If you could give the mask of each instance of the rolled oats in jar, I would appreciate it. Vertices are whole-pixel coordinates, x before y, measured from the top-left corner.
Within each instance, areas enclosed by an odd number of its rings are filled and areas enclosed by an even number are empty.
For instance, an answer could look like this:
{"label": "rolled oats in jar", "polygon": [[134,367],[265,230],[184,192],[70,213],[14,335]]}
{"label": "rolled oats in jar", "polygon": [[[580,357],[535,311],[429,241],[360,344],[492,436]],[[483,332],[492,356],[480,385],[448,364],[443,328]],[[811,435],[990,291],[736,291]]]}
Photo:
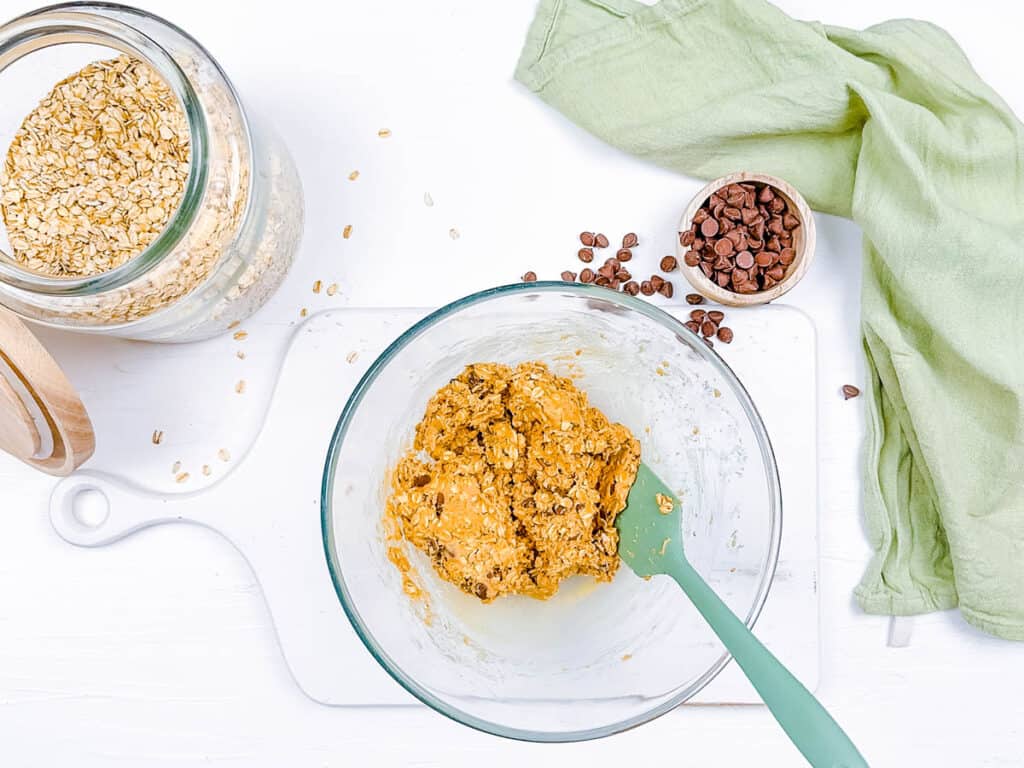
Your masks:
{"label": "rolled oats in jar", "polygon": [[223,71],[196,41],[166,21],[127,6],[76,3],[45,8],[0,26],[0,147],[5,148],[0,173],[0,208],[7,240],[0,252],[0,303],[33,321],[67,329],[159,341],[188,341],[220,334],[257,310],[278,287],[294,257],[302,232],[302,189],[287,149],[265,125],[253,123]]}

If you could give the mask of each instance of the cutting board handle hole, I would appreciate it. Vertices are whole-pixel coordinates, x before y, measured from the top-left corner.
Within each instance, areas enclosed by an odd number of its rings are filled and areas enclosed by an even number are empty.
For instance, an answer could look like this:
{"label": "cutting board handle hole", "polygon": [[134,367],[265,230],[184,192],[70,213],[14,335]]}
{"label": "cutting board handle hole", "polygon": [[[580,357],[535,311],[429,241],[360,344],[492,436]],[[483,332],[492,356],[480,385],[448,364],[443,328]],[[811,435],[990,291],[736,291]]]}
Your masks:
{"label": "cutting board handle hole", "polygon": [[86,487],[78,491],[73,497],[71,507],[72,513],[76,521],[84,527],[92,529],[100,527],[108,519],[110,512],[110,505],[107,496],[98,488]]}

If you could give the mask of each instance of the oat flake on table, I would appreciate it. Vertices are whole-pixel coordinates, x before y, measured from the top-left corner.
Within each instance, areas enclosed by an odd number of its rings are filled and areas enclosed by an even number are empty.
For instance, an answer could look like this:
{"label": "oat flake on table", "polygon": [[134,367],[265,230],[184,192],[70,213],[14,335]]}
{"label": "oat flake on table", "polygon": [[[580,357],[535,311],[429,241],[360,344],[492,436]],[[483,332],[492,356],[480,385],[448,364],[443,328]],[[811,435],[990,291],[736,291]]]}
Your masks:
{"label": "oat flake on table", "polygon": [[190,139],[186,117],[175,95],[153,69],[143,62],[124,55],[91,64],[59,83],[25,119],[10,146],[0,178],[2,212],[14,258],[29,269],[52,277],[79,277],[99,274],[116,268],[143,251],[163,230],[183,197],[189,171]]}

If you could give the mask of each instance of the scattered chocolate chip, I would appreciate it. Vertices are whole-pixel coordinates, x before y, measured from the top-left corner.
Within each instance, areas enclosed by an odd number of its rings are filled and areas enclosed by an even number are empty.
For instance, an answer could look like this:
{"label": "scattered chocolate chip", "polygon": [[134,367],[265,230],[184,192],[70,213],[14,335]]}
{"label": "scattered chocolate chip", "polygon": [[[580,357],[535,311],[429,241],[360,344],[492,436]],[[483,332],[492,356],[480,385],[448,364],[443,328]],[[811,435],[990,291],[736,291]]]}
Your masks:
{"label": "scattered chocolate chip", "polygon": [[724,343],[732,343],[734,336],[733,331],[727,327],[720,327],[717,332],[717,338]]}
{"label": "scattered chocolate chip", "polygon": [[689,315],[690,319],[699,323],[703,322],[707,314],[704,310],[700,309],[696,309],[691,311]]}
{"label": "scattered chocolate chip", "polygon": [[609,244],[609,240],[604,234],[598,233],[595,237],[594,241],[594,245],[599,248],[606,248]]}
{"label": "scattered chocolate chip", "polygon": [[638,236],[634,233],[630,232],[625,235],[622,240],[622,247],[625,249],[630,249],[634,247],[638,244]]}
{"label": "scattered chocolate chip", "polygon": [[714,323],[706,319],[701,325],[701,332],[704,337],[710,337],[715,335],[717,329]]}
{"label": "scattered chocolate chip", "polygon": [[593,232],[582,232],[579,236],[580,242],[585,246],[590,247],[594,246],[595,242],[595,236]]}
{"label": "scattered chocolate chip", "polygon": [[595,274],[593,270],[589,268],[585,268],[579,273],[579,278],[580,282],[585,284],[592,283],[595,278]]}
{"label": "scattered chocolate chip", "polygon": [[640,285],[640,289],[641,293],[645,296],[652,296],[656,291],[652,284],[650,280],[643,280]]}
{"label": "scattered chocolate chip", "polygon": [[522,275],[522,282],[533,282],[537,281],[537,277],[536,273],[532,271],[529,271]]}
{"label": "scattered chocolate chip", "polygon": [[574,282],[576,279],[576,273],[566,270],[561,273],[561,280],[569,282]]}
{"label": "scattered chocolate chip", "polygon": [[658,290],[658,292],[666,298],[670,300],[673,296],[674,292],[673,284],[669,281],[664,281]]}
{"label": "scattered chocolate chip", "polygon": [[686,295],[686,302],[691,305],[698,305],[704,303],[704,298],[702,295],[695,293],[690,293]]}
{"label": "scattered chocolate chip", "polygon": [[684,326],[694,333],[699,335],[700,329],[700,323],[691,320],[684,323]]}
{"label": "scattered chocolate chip", "polygon": [[662,287],[665,282],[663,278],[658,275],[651,275],[650,281],[656,292],[660,292]]}
{"label": "scattered chocolate chip", "polygon": [[581,248],[578,252],[578,257],[581,262],[585,263],[589,263],[593,261],[594,257],[594,251],[590,248]]}
{"label": "scattered chocolate chip", "polygon": [[724,319],[724,312],[717,310],[711,310],[707,312],[707,316],[709,320],[717,325],[721,323]]}
{"label": "scattered chocolate chip", "polygon": [[632,251],[627,248],[622,248],[617,252],[616,256],[620,262],[629,262],[632,258]]}
{"label": "scattered chocolate chip", "polygon": [[672,272],[678,267],[678,263],[675,257],[670,255],[667,255],[660,260],[659,267],[664,272]]}
{"label": "scattered chocolate chip", "polygon": [[860,389],[853,385],[847,384],[843,385],[841,391],[845,400],[847,400],[858,397],[860,394]]}
{"label": "scattered chocolate chip", "polygon": [[623,291],[628,294],[632,296],[636,296],[640,290],[640,286],[637,282],[633,280],[628,280],[623,286]]}
{"label": "scattered chocolate chip", "polygon": [[615,274],[615,279],[624,282],[630,281],[632,277],[631,273],[625,268],[620,268]]}

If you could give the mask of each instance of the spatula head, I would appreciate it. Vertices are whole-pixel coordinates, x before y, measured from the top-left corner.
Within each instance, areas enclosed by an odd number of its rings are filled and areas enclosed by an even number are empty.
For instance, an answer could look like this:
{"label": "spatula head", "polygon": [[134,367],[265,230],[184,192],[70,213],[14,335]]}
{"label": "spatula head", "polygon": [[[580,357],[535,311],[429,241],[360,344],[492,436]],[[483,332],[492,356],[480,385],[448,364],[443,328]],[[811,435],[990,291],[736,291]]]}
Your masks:
{"label": "spatula head", "polygon": [[626,508],[619,514],[616,524],[620,537],[618,554],[637,575],[644,576],[666,573],[671,563],[684,557],[683,551],[681,515],[681,503],[668,486],[645,464],[641,464],[635,481],[628,495]]}

